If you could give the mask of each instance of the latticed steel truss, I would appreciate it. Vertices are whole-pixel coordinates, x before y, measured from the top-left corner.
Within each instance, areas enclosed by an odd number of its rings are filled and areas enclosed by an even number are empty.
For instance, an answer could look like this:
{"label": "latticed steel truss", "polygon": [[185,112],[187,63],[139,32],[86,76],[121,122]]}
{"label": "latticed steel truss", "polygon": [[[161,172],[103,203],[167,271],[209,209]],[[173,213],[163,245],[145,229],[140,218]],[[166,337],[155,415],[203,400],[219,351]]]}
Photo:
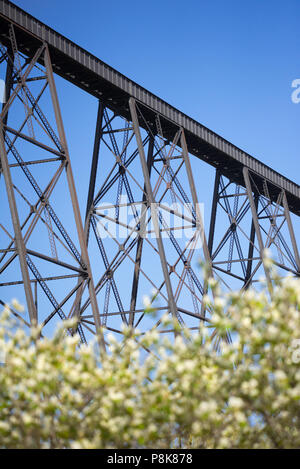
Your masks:
{"label": "latticed steel truss", "polygon": [[[39,322],[46,334],[57,319],[77,318],[81,341],[86,342],[92,334],[97,334],[101,347],[105,349],[105,335],[108,330],[122,335],[122,325],[137,327],[143,331],[154,328],[163,333],[175,333],[164,328],[160,317],[167,312],[183,326],[197,331],[200,322],[209,321],[210,311],[203,303],[203,296],[209,290],[197,263],[200,257],[205,261],[209,274],[217,278],[226,289],[246,289],[263,275],[271,282],[262,260],[265,248],[270,249],[279,271],[299,276],[300,261],[293,224],[285,192],[266,179],[262,182],[254,172],[244,166],[242,186],[228,179],[228,172],[217,169],[213,194],[209,234],[206,240],[202,209],[198,199],[199,185],[192,167],[184,128],[169,123],[158,111],[150,122],[147,116],[147,108],[132,97],[128,99],[128,118],[121,117],[109,102],[99,99],[85,218],[81,218],[70,158],[53,73],[49,47],[44,43],[29,57],[20,54],[13,25],[9,27],[9,45],[0,46],[0,67],[6,67],[6,102],[2,105],[0,136],[1,169],[0,178],[1,215],[0,226],[0,299],[2,306],[8,299],[8,286],[20,287],[24,291],[28,315],[22,317],[26,324]],[[145,294],[151,295],[146,304],[158,311],[155,317],[145,313]],[[68,329],[70,335],[75,329]]]}
{"label": "latticed steel truss", "polygon": [[[259,186],[256,179],[255,174],[244,168],[245,187],[238,186],[223,177],[220,171],[216,171],[215,185],[210,224],[210,231],[208,243],[213,269],[220,280],[227,289],[232,289],[233,285],[244,290],[264,276],[270,282],[268,270],[264,270],[263,259],[265,250],[269,251],[268,255],[271,256],[279,274],[283,275],[288,272],[299,277],[299,253],[292,221],[284,190],[280,191],[275,201],[271,197],[273,186],[266,180]],[[216,239],[216,232],[222,234]],[[221,224],[222,230],[217,227]]]}
{"label": "latticed steel truss", "polygon": [[[2,107],[0,127],[1,161],[1,183],[5,182],[6,195],[1,191],[1,255],[0,259],[1,287],[21,282],[15,278],[19,271],[13,268],[18,260],[24,288],[30,323],[42,323],[45,327],[56,314],[64,320],[72,316],[78,307],[80,299],[76,293],[82,284],[86,284],[89,291],[92,313],[98,334],[101,338],[100,318],[90,266],[71,165],[52,69],[50,56],[47,44],[42,44],[33,57],[29,59],[19,54],[13,26],[10,25],[10,48],[1,46],[2,60],[6,62],[6,101]],[[40,318],[37,302],[37,288],[41,289],[48,300],[51,310]],[[75,283],[72,289],[66,288],[67,295],[58,302],[55,291],[58,280],[60,290],[64,289],[62,282],[67,279],[70,286],[71,277]],[[65,212],[71,213],[72,220],[76,228],[71,236],[64,223]],[[82,342],[86,341],[85,334],[80,323],[78,329]],[[67,314],[63,310],[68,300],[71,306]],[[50,244],[50,256],[46,247],[45,242]],[[42,60],[45,66],[38,65],[38,60]],[[52,276],[50,264],[55,266]],[[34,299],[33,284],[36,294]],[[59,267],[63,271],[58,274]]]}

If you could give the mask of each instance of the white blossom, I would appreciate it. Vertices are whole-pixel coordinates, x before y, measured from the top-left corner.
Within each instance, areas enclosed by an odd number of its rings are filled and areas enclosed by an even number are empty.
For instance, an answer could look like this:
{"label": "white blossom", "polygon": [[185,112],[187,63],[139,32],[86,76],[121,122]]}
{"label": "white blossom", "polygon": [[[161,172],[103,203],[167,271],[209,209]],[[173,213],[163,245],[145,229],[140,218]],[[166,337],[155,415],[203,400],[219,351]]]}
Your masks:
{"label": "white blossom", "polygon": [[[0,316],[0,356],[5,357],[5,366],[0,366],[0,448],[168,448],[179,444],[178,433],[183,448],[300,448],[300,376],[298,356],[300,339],[300,280],[289,278],[281,282],[275,279],[275,287],[270,297],[266,285],[259,294],[250,289],[242,295],[237,292],[222,296],[214,279],[209,285],[219,293],[210,299],[207,325],[199,328],[199,335],[179,332],[174,340],[154,329],[144,335],[123,325],[121,338],[104,331],[109,353],[99,355],[98,349],[91,345],[78,347],[79,336],[70,337],[65,334],[65,329],[71,327],[69,322],[62,325],[53,338],[39,338],[39,327],[27,330],[11,314],[8,306]],[[162,324],[179,327],[169,314],[162,317]],[[147,297],[144,306],[149,307],[152,301]],[[232,341],[225,340],[229,332]]]}

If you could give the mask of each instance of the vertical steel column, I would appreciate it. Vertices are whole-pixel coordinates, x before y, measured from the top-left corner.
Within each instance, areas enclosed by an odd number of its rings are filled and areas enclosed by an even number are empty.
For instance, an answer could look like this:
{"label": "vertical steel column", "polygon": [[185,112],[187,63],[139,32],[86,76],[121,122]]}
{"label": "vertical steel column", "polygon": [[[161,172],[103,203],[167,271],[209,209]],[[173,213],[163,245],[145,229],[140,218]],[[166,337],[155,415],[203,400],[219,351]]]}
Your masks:
{"label": "vertical steel column", "polygon": [[[94,199],[95,184],[96,180],[98,164],[99,157],[100,143],[102,135],[102,127],[104,111],[104,107],[101,101],[99,99],[98,103],[98,107],[96,123],[94,142],[92,161],[87,202],[84,228],[84,232],[86,241],[86,246],[88,246],[89,240],[91,209],[93,205]],[[75,314],[78,318],[80,316],[80,312],[81,300],[84,289],[84,284],[79,277],[78,284],[81,284],[77,291],[75,299],[73,306]]]}
{"label": "vertical steel column", "polygon": [[[216,219],[219,196],[218,197],[219,191],[220,178],[221,176],[220,172],[217,168],[215,177],[213,197],[210,222],[209,235],[207,247],[209,255],[211,262],[211,274],[213,271],[212,257],[213,249],[213,244],[215,228]],[[204,296],[208,291],[208,281],[205,277],[204,282],[203,291],[204,289]],[[201,314],[205,317],[206,312],[206,308],[204,303],[202,301],[201,310]]]}
{"label": "vertical steel column", "polygon": [[35,306],[37,313],[38,311],[38,292],[37,288],[38,284],[37,279],[34,283],[34,294]]}
{"label": "vertical steel column", "polygon": [[20,225],[19,217],[14,192],[7,155],[5,147],[3,122],[1,118],[0,125],[0,154],[2,170],[4,176],[9,205],[11,214],[15,237],[15,245],[18,253],[20,265],[24,286],[27,306],[31,324],[36,324],[38,319],[33,297],[30,280],[28,268],[26,260],[26,249]]}
{"label": "vertical steel column", "polygon": [[[181,145],[187,174],[193,201],[196,213],[196,229],[199,229],[201,238],[204,255],[209,277],[213,277],[212,262],[205,234],[203,220],[200,212],[199,207],[198,199],[191,166],[185,136],[183,129],[182,128],[181,139]],[[205,306],[202,301],[201,308],[201,315],[205,317]],[[208,286],[207,283],[207,277],[204,280],[204,293],[207,293]]]}
{"label": "vertical steel column", "polygon": [[[144,211],[144,204],[142,204],[141,213],[140,230],[140,234],[137,243],[136,255],[134,273],[132,288],[131,301],[130,306],[129,325],[133,327],[134,323],[134,312],[136,308],[136,303],[140,270],[141,261],[143,245],[144,235],[144,229],[146,214],[146,207]],[[151,175],[151,171],[153,158],[154,142],[154,137],[150,137],[148,149],[147,164],[149,174],[149,178]],[[144,191],[142,201],[145,202],[146,200],[146,196],[147,190],[144,184]]]}
{"label": "vertical steel column", "polygon": [[[4,135],[5,137],[5,126],[8,120],[8,112],[9,108],[7,108],[7,112],[5,112],[1,120],[0,125],[1,140],[0,145],[1,161],[0,168],[4,175],[8,198],[15,236],[15,243],[18,254],[24,286],[27,306],[31,324],[37,324],[38,320],[37,313],[37,309],[34,301],[26,258],[26,248],[22,234],[18,212],[12,182],[5,146]],[[2,106],[2,110],[3,110],[10,97],[12,86],[13,64],[14,58],[12,49],[10,45],[7,49],[8,58],[7,63],[5,83],[5,101]]]}
{"label": "vertical steel column", "polygon": [[[5,92],[4,101],[2,104],[2,110],[4,109],[5,103],[7,103],[9,99],[11,91],[12,85],[13,63],[13,53],[10,46],[7,49],[7,53],[8,57],[6,70],[5,85]],[[8,117],[8,112],[2,117],[2,122],[4,126],[7,125]],[[0,178],[1,176],[2,169],[1,164],[1,160],[0,162]],[[4,129],[3,136],[5,136],[5,131]]]}
{"label": "vertical steel column", "polygon": [[[5,99],[3,104],[2,105],[2,110],[4,107],[6,102],[7,103],[8,102],[10,95],[12,87],[13,64],[13,53],[10,46],[7,49],[7,53],[8,57],[7,64],[5,82]],[[7,123],[8,118],[8,114],[7,112],[3,118],[3,124],[6,125]]]}
{"label": "vertical steel column", "polygon": [[290,236],[293,248],[297,266],[298,270],[299,273],[300,271],[300,259],[299,252],[293,227],[292,221],[291,220],[290,213],[287,200],[285,191],[283,191],[283,202],[285,217],[287,221]]}
{"label": "vertical steel column", "polygon": [[[257,238],[258,241],[261,260],[263,260],[264,256],[264,247],[261,233],[257,213],[257,209],[253,197],[250,179],[249,176],[249,172],[248,168],[244,167],[243,170],[243,174],[247,193],[250,204],[252,214],[252,218],[254,225]],[[266,267],[263,263],[268,286],[269,292],[272,293],[272,284],[268,269]]]}
{"label": "vertical steel column", "polygon": [[[246,275],[245,279],[244,286],[247,289],[250,285],[251,281],[250,283],[249,281],[251,277],[253,260],[254,249],[255,235],[255,228],[254,221],[252,218],[251,227],[250,238],[249,242],[248,259],[247,264]],[[255,196],[254,198],[255,210],[257,214],[258,204],[258,196]]]}
{"label": "vertical steel column", "polygon": [[219,198],[219,187],[221,174],[219,169],[216,169],[214,188],[212,204],[210,223],[209,235],[208,244],[208,248],[210,256],[212,256],[213,248],[213,244],[215,228],[217,209],[218,202]]}
{"label": "vertical steel column", "polygon": [[164,248],[161,235],[159,228],[159,224],[157,212],[157,208],[153,194],[150,179],[149,173],[145,156],[144,149],[140,132],[135,99],[131,97],[129,100],[129,104],[134,131],[138,147],[139,153],[147,195],[148,203],[151,208],[152,219],[156,236],[158,249],[160,257],[163,273],[167,291],[168,297],[169,308],[174,318],[177,318],[177,309],[170,280]]}
{"label": "vertical steel column", "polygon": [[[85,220],[86,224],[89,224],[89,218],[90,212],[94,199],[94,195],[96,178],[98,165],[99,157],[100,144],[102,135],[102,129],[104,110],[104,106],[100,100],[99,101],[98,106],[96,126],[95,133],[93,153],[91,170],[90,177],[88,197],[87,201],[86,214],[86,218]],[[86,235],[88,234],[87,227],[85,227]]]}
{"label": "vertical steel column", "polygon": [[204,229],[204,226],[201,213],[200,212],[198,198],[196,190],[189,156],[186,142],[185,135],[183,129],[181,129],[181,146],[182,148],[184,161],[189,183],[196,214],[196,225],[197,231],[199,228],[201,238],[204,255],[207,266],[208,266],[210,275],[212,275],[212,263],[211,258],[208,247]]}
{"label": "vertical steel column", "polygon": [[45,64],[54,110],[59,136],[65,153],[66,161],[66,173],[75,219],[76,226],[83,260],[85,264],[89,280],[88,284],[91,304],[97,334],[99,341],[99,345],[104,352],[105,348],[105,345],[103,333],[101,327],[101,322],[91,270],[85,238],[80,213],[78,201],[70,159],[63,124],[56,88],[54,80],[51,61],[47,44],[45,47]]}

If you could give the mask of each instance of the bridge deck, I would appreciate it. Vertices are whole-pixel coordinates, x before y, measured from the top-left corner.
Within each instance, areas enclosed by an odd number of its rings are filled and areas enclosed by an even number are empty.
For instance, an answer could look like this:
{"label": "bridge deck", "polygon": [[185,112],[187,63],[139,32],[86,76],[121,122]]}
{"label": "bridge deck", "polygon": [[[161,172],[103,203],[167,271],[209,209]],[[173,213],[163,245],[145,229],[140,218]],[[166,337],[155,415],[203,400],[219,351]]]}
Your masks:
{"label": "bridge deck", "polygon": [[275,199],[281,189],[285,189],[290,210],[300,216],[300,186],[272,169],[207,128],[120,73],[93,55],[38,20],[7,0],[0,0],[0,41],[7,45],[9,40],[8,35],[8,26],[11,21],[16,27],[16,33],[19,49],[25,54],[30,56],[42,40],[49,44],[54,71],[58,74],[96,97],[104,100],[106,105],[121,115],[128,118],[129,114],[128,100],[130,96],[136,98],[144,109],[144,113],[148,121],[154,123],[154,119],[157,112],[161,115],[164,135],[171,134],[176,127],[180,126],[184,127],[189,152],[217,168],[231,180],[244,185],[242,170],[244,166],[248,167],[255,175],[257,186],[262,188],[262,182],[265,178],[272,183],[273,189],[271,197]]}

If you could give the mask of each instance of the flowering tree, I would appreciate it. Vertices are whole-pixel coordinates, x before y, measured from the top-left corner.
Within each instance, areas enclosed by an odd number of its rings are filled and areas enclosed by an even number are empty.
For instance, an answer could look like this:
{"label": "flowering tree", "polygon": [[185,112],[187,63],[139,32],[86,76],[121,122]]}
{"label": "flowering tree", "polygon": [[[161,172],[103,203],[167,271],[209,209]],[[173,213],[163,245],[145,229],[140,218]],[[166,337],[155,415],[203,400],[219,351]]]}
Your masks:
{"label": "flowering tree", "polygon": [[[214,284],[215,299],[211,305],[214,312],[210,322],[215,332],[208,327],[202,326],[199,334],[179,333],[172,343],[153,331],[141,336],[138,331],[125,330],[122,344],[111,337],[108,354],[101,356],[94,345],[78,347],[78,336],[67,337],[61,328],[53,338],[39,339],[39,329],[32,329],[30,333],[12,324],[7,307],[2,314],[0,332],[0,352],[5,358],[5,365],[0,368],[0,448],[152,448],[300,448],[300,281],[288,277],[280,285],[278,281],[270,295],[263,287],[260,293],[249,291],[222,296]],[[216,349],[215,342],[216,334],[221,339]],[[227,338],[229,330],[232,341],[222,340]],[[152,351],[145,357],[144,348]]]}

